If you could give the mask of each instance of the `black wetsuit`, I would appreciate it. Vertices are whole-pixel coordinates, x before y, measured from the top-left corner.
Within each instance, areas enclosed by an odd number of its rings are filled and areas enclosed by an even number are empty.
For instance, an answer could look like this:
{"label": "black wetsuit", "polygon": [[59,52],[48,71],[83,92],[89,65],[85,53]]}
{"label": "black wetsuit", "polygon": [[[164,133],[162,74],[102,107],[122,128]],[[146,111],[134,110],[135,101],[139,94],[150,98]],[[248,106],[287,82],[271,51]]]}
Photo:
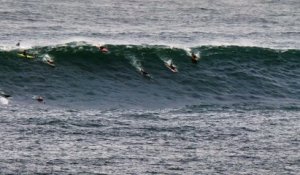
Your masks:
{"label": "black wetsuit", "polygon": [[147,76],[150,74],[148,73],[143,70],[141,70],[142,75]]}
{"label": "black wetsuit", "polygon": [[23,52],[23,54],[27,59],[27,53],[25,49]]}
{"label": "black wetsuit", "polygon": [[170,67],[172,70],[176,70],[176,67],[172,64],[171,63]]}
{"label": "black wetsuit", "polygon": [[193,54],[192,55],[192,63],[197,63],[198,61],[197,60],[197,56]]}

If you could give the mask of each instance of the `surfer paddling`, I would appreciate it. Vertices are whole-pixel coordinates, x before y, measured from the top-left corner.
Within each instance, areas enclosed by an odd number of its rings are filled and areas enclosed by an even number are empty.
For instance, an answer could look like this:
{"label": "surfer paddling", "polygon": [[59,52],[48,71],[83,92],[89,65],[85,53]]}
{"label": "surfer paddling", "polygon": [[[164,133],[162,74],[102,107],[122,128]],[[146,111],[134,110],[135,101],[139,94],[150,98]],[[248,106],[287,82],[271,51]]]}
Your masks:
{"label": "surfer paddling", "polygon": [[100,46],[98,47],[100,52],[105,53],[109,52],[108,51],[108,48],[104,46]]}
{"label": "surfer paddling", "polygon": [[54,68],[55,67],[54,60],[50,59],[47,59],[45,62],[45,63]]}
{"label": "surfer paddling", "polygon": [[193,53],[192,52],[191,57],[192,63],[196,64],[198,61],[198,57]]}
{"label": "surfer paddling", "polygon": [[52,64],[54,64],[54,61],[50,59],[49,60],[48,58],[47,63]]}
{"label": "surfer paddling", "polygon": [[172,63],[170,66],[170,68],[173,72],[177,72],[176,65],[175,67]]}
{"label": "surfer paddling", "polygon": [[44,100],[45,99],[41,96],[33,96],[33,99],[41,103],[45,103]]}
{"label": "surfer paddling", "polygon": [[39,102],[43,102],[44,101],[43,97],[39,96],[39,98],[38,96],[36,100]]}
{"label": "surfer paddling", "polygon": [[26,59],[27,57],[27,51],[25,50],[23,50],[22,54],[23,54]]}
{"label": "surfer paddling", "polygon": [[26,59],[31,59],[35,58],[35,55],[29,55],[27,52],[27,50],[23,50],[19,52],[18,55],[19,57],[28,58]]}
{"label": "surfer paddling", "polygon": [[5,98],[8,98],[12,96],[1,91],[0,93],[0,97],[1,96]]}
{"label": "surfer paddling", "polygon": [[142,68],[140,68],[140,72],[142,76],[143,75],[145,77],[150,77],[150,74],[147,72]]}

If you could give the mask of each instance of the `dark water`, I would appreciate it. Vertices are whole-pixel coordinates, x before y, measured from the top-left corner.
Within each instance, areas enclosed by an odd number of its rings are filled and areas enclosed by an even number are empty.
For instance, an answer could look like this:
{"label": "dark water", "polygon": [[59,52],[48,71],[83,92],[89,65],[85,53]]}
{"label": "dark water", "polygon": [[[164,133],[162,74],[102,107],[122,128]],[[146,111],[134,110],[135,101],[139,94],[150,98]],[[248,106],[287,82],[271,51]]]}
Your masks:
{"label": "dark water", "polygon": [[2,117],[1,122],[1,172],[5,174],[28,173],[80,174],[84,173],[91,174],[97,173],[110,174],[297,174],[299,170],[299,156],[298,152],[299,144],[299,108],[289,109],[242,109],[237,109],[217,107],[211,108],[203,106],[195,106],[182,109],[171,109],[148,111],[144,110],[140,111],[110,109],[105,111],[93,110],[77,110],[45,109],[28,107],[21,112],[14,107],[1,110]]}
{"label": "dark water", "polygon": [[[300,68],[300,50],[287,50],[283,51],[254,47],[225,46],[215,47],[204,46],[187,49],[173,48],[164,46],[134,45],[108,45],[110,53],[102,53],[94,46],[83,43],[70,43],[62,46],[48,47],[38,47],[28,50],[28,54],[35,54],[38,59],[30,60],[19,58],[16,50],[1,52],[1,78],[5,83],[2,88],[7,89],[7,93],[13,95],[15,101],[28,103],[27,99],[31,100],[31,96],[43,94],[47,99],[47,104],[57,106],[64,105],[70,107],[81,107],[98,108],[119,106],[124,107],[142,107],[147,108],[168,107],[203,104],[207,105],[218,104],[228,104],[261,102],[265,104],[298,103],[300,98]],[[44,64],[41,60],[46,54],[55,59],[57,67],[53,68]],[[164,61],[172,59],[179,72],[173,73],[165,67]],[[197,65],[191,62],[190,52],[198,53],[200,60]],[[151,74],[152,79],[144,78],[139,72],[139,67]]]}
{"label": "dark water", "polygon": [[[300,13],[300,3],[295,0],[280,1],[275,0],[233,1],[156,1],[120,0],[57,1],[29,0],[31,1],[0,0],[0,106],[0,174],[299,174],[300,170],[300,117],[300,51],[299,45]],[[164,62],[171,59],[178,69],[178,73],[173,73],[166,67]],[[31,60],[22,58],[16,54],[25,49],[36,58]],[[55,61],[56,67],[52,67],[42,62],[45,57],[50,57]],[[100,53],[97,46],[104,43],[109,49],[109,53]],[[195,53],[200,58],[197,64],[191,62],[191,53]],[[43,96],[46,103],[38,103],[32,96]],[[142,67],[152,78],[142,76],[139,71]],[[12,96],[4,99],[3,94]],[[20,47],[15,46],[20,41]]]}

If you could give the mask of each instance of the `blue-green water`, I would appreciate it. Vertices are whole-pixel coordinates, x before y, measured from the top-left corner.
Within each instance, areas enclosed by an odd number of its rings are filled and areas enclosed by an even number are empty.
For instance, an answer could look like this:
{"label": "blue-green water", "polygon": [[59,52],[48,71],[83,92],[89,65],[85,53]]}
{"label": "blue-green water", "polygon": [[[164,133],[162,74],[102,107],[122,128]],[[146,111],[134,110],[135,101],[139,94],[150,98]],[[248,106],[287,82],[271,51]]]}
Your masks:
{"label": "blue-green water", "polygon": [[[300,16],[299,11],[300,3],[294,0],[282,1],[192,1],[139,1],[135,0],[123,2],[118,0],[54,1],[33,0],[29,1],[0,1],[0,86],[1,94],[7,94],[12,97],[0,97],[0,174],[297,174],[300,170],[299,166],[300,100],[300,55],[299,40]],[[173,73],[165,65],[165,61],[172,59],[179,72]],[[32,60],[22,58],[17,54],[25,48],[29,55],[36,56]],[[47,57],[51,57],[55,62],[55,68],[49,66],[42,61]],[[96,47],[104,43],[110,52],[102,53]],[[191,53],[195,53],[199,58],[198,64],[192,64]],[[45,103],[38,103],[32,96],[43,96]],[[139,70],[143,68],[152,78],[142,76]],[[20,41],[20,46],[15,45]]]}

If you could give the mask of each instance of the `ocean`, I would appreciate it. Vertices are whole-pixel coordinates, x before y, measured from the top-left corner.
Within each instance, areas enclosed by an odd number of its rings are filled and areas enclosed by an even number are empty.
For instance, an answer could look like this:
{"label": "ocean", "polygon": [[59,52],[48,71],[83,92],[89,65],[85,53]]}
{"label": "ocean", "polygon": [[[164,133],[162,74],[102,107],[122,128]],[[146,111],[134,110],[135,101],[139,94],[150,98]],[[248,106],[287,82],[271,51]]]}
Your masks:
{"label": "ocean", "polygon": [[[84,1],[74,0],[0,0],[0,170],[0,174],[252,174],[300,174],[300,21],[300,3],[296,0],[234,0],[211,1],[207,0],[161,0],[88,0]],[[179,72],[174,73],[167,68],[166,63],[171,60]],[[35,58],[29,59],[19,55],[25,51]],[[105,46],[109,52],[99,52],[99,45]],[[54,61],[55,67],[45,64],[48,58]],[[196,64],[191,59],[192,52],[199,58]],[[36,97],[42,97],[44,101],[38,101]],[[141,69],[149,74],[143,75]]]}

